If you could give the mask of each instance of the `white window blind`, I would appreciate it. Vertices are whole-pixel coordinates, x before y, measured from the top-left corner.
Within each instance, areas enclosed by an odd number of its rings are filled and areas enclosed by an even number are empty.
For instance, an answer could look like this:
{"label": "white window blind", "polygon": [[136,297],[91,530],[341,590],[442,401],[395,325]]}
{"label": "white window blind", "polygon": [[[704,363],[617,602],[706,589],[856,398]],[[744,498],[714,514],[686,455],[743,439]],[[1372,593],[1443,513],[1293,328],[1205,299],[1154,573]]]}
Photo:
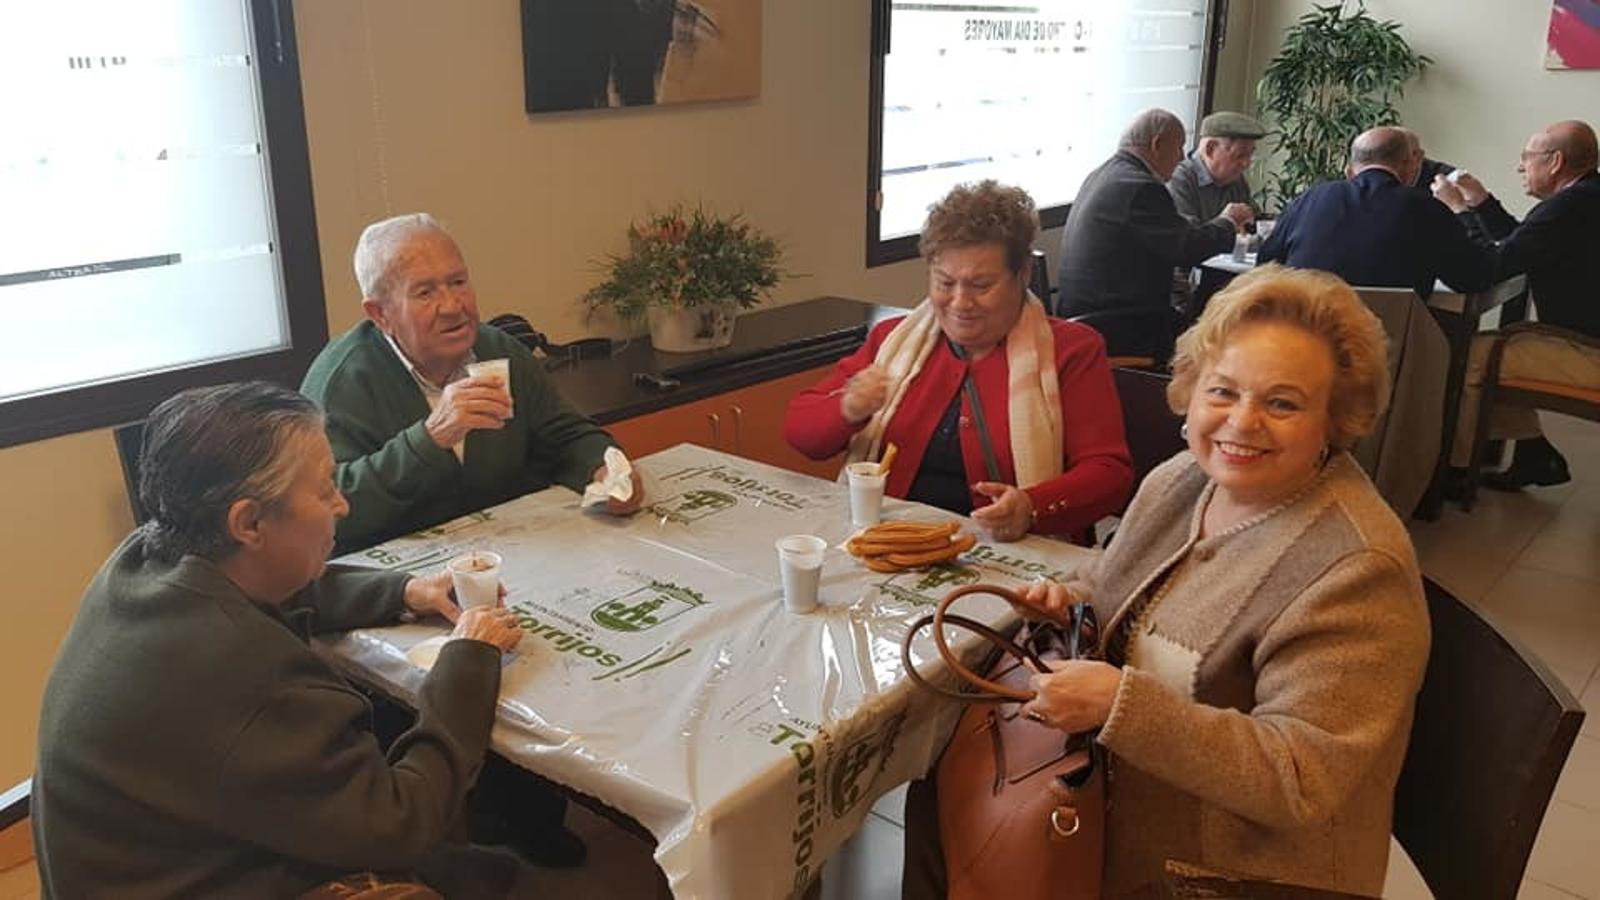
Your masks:
{"label": "white window blind", "polygon": [[1114,152],[1119,134],[1138,111],[1158,106],[1176,113],[1192,130],[1201,102],[1209,3],[1204,0],[1036,0],[1029,2],[896,2],[891,3],[889,52],[884,61],[878,241],[919,233],[929,205],[958,183],[992,178],[1027,189],[1041,209],[1071,203],[1084,176]]}
{"label": "white window blind", "polygon": [[0,400],[42,395],[157,372],[282,350],[290,344],[288,322],[251,22],[248,0],[54,0],[25,3],[0,0],[0,179],[0,386]]}

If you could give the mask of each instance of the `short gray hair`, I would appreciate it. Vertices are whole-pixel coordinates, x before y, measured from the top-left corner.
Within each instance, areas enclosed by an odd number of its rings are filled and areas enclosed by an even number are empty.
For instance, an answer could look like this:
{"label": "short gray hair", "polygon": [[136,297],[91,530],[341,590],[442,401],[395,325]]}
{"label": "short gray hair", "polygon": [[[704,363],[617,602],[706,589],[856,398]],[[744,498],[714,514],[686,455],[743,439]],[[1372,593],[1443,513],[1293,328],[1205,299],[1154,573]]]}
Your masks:
{"label": "short gray hair", "polygon": [[1123,132],[1119,141],[1119,149],[1130,150],[1145,150],[1160,136],[1172,131],[1182,132],[1184,128],[1182,121],[1174,114],[1164,109],[1152,108],[1139,113]]}
{"label": "short gray hair", "polygon": [[422,234],[435,234],[450,238],[449,233],[428,213],[420,212],[396,216],[368,225],[359,237],[353,256],[355,274],[363,299],[381,299],[389,290],[392,271],[401,250],[412,238]]}
{"label": "short gray hair", "polygon": [[145,426],[139,476],[139,499],[152,518],[141,527],[149,556],[173,562],[187,554],[221,561],[237,549],[227,525],[228,509],[240,499],[253,499],[269,507],[281,500],[292,486],[300,456],[288,449],[294,438],[323,431],[324,415],[311,400],[293,391],[265,382],[248,382],[190,389],[168,399],[151,412]]}

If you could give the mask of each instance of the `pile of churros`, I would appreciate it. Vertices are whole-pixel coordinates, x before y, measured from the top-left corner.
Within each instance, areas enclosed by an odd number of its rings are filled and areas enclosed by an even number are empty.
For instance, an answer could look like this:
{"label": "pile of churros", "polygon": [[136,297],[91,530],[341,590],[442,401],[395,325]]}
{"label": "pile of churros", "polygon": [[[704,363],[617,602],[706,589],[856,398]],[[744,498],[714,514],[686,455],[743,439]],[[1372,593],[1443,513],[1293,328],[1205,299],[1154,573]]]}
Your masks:
{"label": "pile of churros", "polygon": [[949,522],[940,524],[908,522],[885,522],[865,529],[847,542],[846,549],[873,571],[889,573],[951,561],[974,546],[976,541],[973,535],[958,533],[959,523]]}

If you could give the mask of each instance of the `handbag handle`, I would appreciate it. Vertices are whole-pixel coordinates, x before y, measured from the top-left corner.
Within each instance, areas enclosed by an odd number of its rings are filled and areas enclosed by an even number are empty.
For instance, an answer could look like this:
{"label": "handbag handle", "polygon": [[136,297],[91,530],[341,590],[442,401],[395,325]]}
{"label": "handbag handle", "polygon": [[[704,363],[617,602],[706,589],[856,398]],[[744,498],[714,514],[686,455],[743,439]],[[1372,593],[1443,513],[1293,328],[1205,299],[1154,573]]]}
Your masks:
{"label": "handbag handle", "polygon": [[[913,623],[902,642],[902,661],[908,676],[921,687],[939,695],[968,702],[994,703],[1027,702],[1034,698],[1035,692],[1010,687],[985,678],[969,669],[950,648],[944,634],[944,626],[949,625],[959,627],[979,635],[1009,655],[1023,662],[1031,662],[1039,671],[1048,671],[1049,667],[1035,651],[1008,638],[987,625],[966,617],[949,613],[948,609],[957,599],[972,594],[988,594],[1000,597],[1015,605],[1026,606],[1026,601],[1016,592],[1003,586],[987,584],[973,584],[954,589],[942,599],[931,615],[925,615]],[[937,650],[944,661],[960,678],[977,688],[977,692],[952,691],[929,683],[916,670],[910,656],[911,644],[919,632],[931,625]]]}

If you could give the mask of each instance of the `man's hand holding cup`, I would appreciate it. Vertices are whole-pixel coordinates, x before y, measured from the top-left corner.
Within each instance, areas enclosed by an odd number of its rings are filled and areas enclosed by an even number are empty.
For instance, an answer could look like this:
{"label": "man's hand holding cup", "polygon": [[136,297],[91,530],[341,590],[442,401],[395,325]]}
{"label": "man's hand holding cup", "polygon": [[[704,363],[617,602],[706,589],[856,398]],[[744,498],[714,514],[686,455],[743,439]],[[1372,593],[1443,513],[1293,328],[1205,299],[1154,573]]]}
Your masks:
{"label": "man's hand holding cup", "polygon": [[474,430],[500,430],[512,413],[509,393],[498,379],[484,376],[466,378],[447,385],[436,408],[430,414],[424,424],[429,435],[442,449],[450,449],[463,441],[468,433]]}

